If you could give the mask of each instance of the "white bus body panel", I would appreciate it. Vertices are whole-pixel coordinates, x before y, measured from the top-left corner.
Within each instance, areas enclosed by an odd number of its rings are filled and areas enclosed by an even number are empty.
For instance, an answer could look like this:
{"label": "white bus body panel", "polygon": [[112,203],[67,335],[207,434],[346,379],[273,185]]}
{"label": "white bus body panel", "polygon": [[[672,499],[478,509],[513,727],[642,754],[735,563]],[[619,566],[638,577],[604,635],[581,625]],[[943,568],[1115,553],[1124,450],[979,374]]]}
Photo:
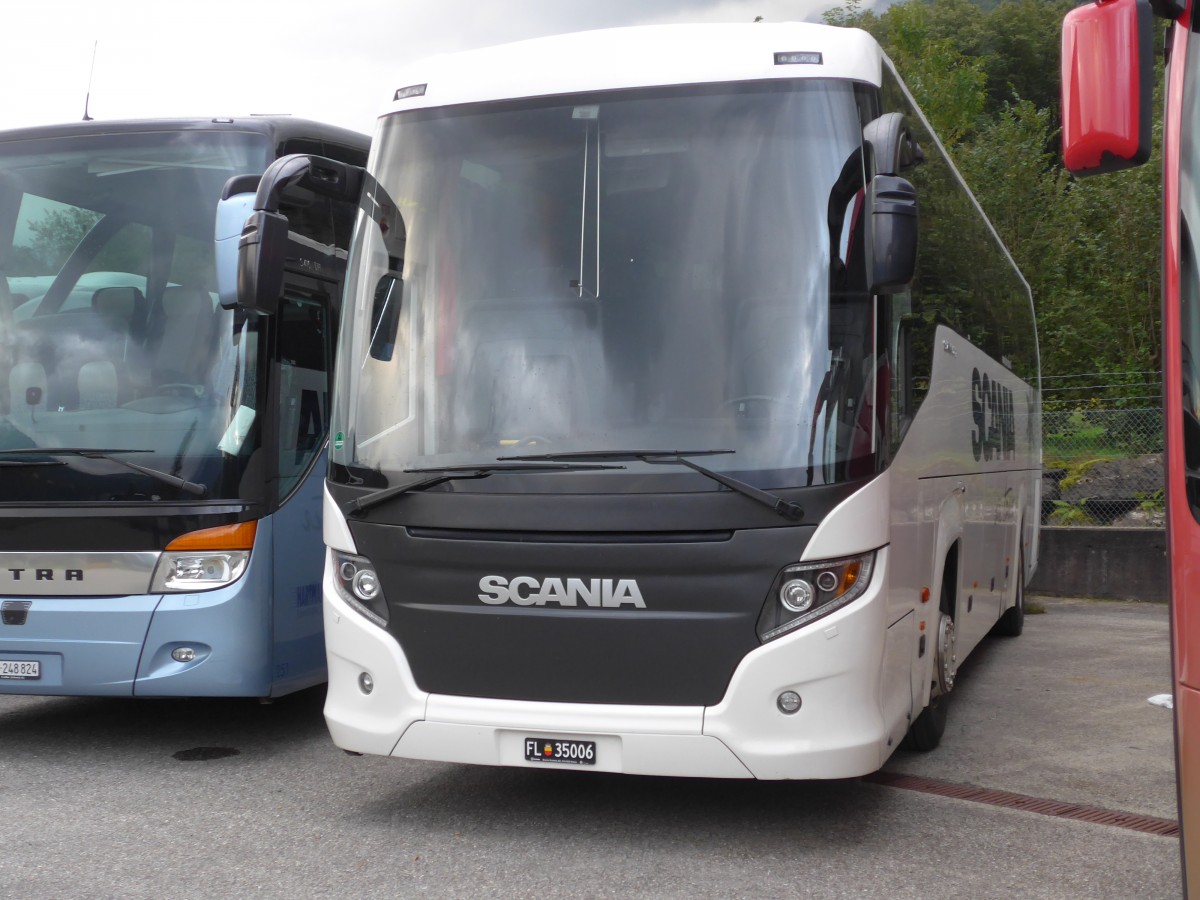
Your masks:
{"label": "white bus body panel", "polygon": [[[939,325],[929,391],[890,466],[891,541],[893,553],[888,589],[892,611],[917,610],[918,627],[935,640],[943,576],[949,559],[957,553],[957,583],[948,587],[956,602],[954,613],[960,664],[1016,599],[1018,582],[1028,583],[1036,566],[1040,503],[1041,450],[1038,423],[1039,402],[1034,388],[950,329]],[[928,701],[933,653],[920,660],[921,678],[914,677],[915,703],[919,711]],[[996,386],[997,404],[972,380],[975,373]],[[1012,452],[981,447],[979,460],[974,453],[979,441],[998,441],[1005,447],[1012,440]],[[1018,560],[1024,559],[1024,572],[1018,572]]]}
{"label": "white bus body panel", "polygon": [[[469,51],[430,57],[398,72],[382,114],[471,103],[648,87],[804,78],[844,79],[878,86],[881,82],[882,52],[877,42],[864,31],[806,23],[718,24],[713,23],[604,29],[535,39]],[[820,63],[776,64],[776,53],[819,53]]]}

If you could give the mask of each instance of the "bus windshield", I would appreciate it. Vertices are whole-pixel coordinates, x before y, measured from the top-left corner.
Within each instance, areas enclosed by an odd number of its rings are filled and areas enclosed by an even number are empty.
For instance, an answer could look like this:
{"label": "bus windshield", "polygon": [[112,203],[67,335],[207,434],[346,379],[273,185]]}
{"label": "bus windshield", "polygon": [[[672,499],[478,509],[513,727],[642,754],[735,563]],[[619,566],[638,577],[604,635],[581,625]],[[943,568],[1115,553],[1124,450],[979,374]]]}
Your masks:
{"label": "bus windshield", "polygon": [[244,471],[260,440],[255,411],[259,408],[257,322],[217,305],[213,242],[215,207],[228,177],[263,172],[271,149],[265,136],[232,131],[153,130],[55,135],[31,139],[0,139],[0,386],[0,467],[4,468],[5,502],[74,502],[238,499]]}
{"label": "bus windshield", "polygon": [[[333,417],[332,476],[382,485],[411,480],[405,469],[484,464],[504,455],[641,449],[732,450],[704,462],[764,487],[830,483],[864,474],[885,442],[876,395],[887,354],[876,348],[875,308],[865,285],[862,207],[868,168],[861,129],[871,116],[867,94],[848,81],[817,80],[645,89],[402,113],[382,121],[373,158],[374,193],[369,189],[353,246]],[[633,460],[604,474],[615,490],[626,476],[664,473],[663,467]],[[573,491],[587,475],[550,476],[548,490]],[[456,490],[490,490],[490,485],[470,481]]]}

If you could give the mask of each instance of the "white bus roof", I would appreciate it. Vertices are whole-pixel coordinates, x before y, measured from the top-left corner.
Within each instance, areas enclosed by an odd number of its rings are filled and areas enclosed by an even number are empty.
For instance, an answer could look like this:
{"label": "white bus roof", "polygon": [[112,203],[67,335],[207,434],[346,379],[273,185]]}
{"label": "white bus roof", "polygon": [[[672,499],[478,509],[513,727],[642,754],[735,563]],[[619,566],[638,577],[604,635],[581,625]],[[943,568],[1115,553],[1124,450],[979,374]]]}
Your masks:
{"label": "white bus roof", "polygon": [[382,114],[462,104],[642,87],[808,78],[836,78],[880,85],[882,50],[865,31],[806,23],[751,23],[638,26],[558,35],[432,57],[407,66],[396,77]]}

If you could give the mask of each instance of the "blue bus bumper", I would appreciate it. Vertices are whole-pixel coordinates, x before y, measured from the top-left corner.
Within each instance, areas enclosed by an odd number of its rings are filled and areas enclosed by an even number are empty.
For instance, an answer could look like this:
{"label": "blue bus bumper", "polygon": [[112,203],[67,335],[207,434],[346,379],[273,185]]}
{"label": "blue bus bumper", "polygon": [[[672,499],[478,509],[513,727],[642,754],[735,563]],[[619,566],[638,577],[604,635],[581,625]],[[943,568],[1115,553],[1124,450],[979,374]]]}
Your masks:
{"label": "blue bus bumper", "polygon": [[0,693],[23,694],[131,695],[145,636],[160,597],[156,595],[112,598],[46,597],[33,598],[25,625],[0,625],[0,660],[35,661],[40,662],[40,678],[33,680],[0,678]]}
{"label": "blue bus bumper", "polygon": [[[33,597],[23,625],[0,625],[0,660],[39,661],[39,679],[0,678],[0,694],[98,696],[268,696],[272,694],[271,610],[268,572],[256,573],[252,562],[240,580],[226,588],[194,594],[149,595],[122,597]],[[187,647],[195,656],[187,662],[175,661],[172,652]]]}

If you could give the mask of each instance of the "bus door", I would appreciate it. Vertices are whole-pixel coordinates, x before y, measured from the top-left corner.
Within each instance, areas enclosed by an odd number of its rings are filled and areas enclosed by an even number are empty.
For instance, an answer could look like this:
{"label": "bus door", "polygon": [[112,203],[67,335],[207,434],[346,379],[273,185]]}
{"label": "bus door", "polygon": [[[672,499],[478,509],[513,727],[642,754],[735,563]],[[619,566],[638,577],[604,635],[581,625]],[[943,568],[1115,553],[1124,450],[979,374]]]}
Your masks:
{"label": "bus door", "polygon": [[277,510],[272,517],[274,603],[272,612],[274,639],[272,674],[274,693],[289,690],[298,682],[315,683],[325,678],[321,607],[321,582],[325,556],[312,550],[321,542],[321,517],[328,423],[333,333],[330,294],[314,282],[308,285],[287,283],[276,315],[270,318],[274,336],[273,375],[277,391],[271,407],[277,411],[277,476],[273,483]]}

